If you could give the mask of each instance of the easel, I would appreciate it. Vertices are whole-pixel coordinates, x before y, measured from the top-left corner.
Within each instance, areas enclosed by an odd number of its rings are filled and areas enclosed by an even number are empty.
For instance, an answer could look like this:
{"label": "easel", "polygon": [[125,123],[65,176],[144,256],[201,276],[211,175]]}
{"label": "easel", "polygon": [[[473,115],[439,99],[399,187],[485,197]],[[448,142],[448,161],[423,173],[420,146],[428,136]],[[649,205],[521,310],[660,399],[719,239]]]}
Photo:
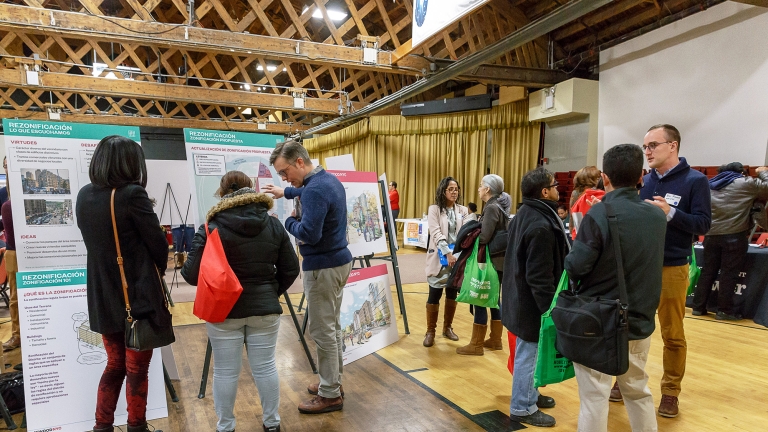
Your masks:
{"label": "easel", "polygon": [[[304,334],[301,329],[293,306],[287,292],[282,295],[291,314],[294,325],[298,333],[304,350],[314,374],[318,374],[318,371],[305,339]],[[208,338],[202,375],[201,379],[200,390],[198,396],[201,399],[205,397],[205,394],[209,372],[212,353],[212,347],[209,339]]]}
{"label": "easel", "polygon": [[[184,227],[182,233],[182,240],[184,237],[191,204],[191,193],[190,196],[186,216],[182,218],[179,207],[170,183],[168,183],[164,194],[160,218],[161,222],[164,214],[166,202],[168,202],[170,225],[173,226],[173,221],[172,210],[169,198],[172,199],[178,213],[180,223],[183,219],[182,225]],[[171,307],[175,306],[171,297],[171,292],[163,279],[163,286],[169,303]],[[171,283],[171,291],[175,282],[177,288],[179,285],[178,274],[178,270],[174,264],[174,274]]]}
{"label": "easel", "polygon": [[[410,334],[404,300],[402,285],[396,251],[397,251],[396,226],[394,220],[390,219],[391,212],[389,200],[386,198],[388,194],[386,183],[381,179],[379,182],[383,200],[389,211],[385,211],[383,217],[386,218],[388,226],[387,234],[389,242],[389,256],[382,256],[376,257],[373,255],[369,255],[353,258],[353,269],[356,268],[371,267],[371,259],[377,259],[387,261],[392,263],[393,270],[400,309],[403,319],[405,334]],[[305,314],[302,327],[302,333],[306,331],[308,320],[308,315],[305,308]],[[298,308],[300,313],[305,298],[303,293]],[[358,267],[354,267],[356,260],[361,265]]]}

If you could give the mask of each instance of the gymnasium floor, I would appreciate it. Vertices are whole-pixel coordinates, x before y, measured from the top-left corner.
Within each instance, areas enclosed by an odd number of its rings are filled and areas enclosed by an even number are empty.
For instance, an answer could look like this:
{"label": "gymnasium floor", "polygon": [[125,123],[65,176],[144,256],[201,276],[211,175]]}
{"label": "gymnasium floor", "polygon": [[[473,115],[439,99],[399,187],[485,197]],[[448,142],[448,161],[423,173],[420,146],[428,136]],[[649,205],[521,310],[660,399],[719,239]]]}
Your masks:
{"label": "gymnasium floor", "polygon": [[[460,339],[457,343],[438,336],[434,347],[427,349],[421,345],[425,329],[425,304],[428,287],[423,282],[404,285],[404,294],[411,334],[404,334],[401,317],[397,316],[401,339],[394,344],[347,366],[344,371],[345,407],[343,411],[315,416],[299,415],[295,405],[308,397],[306,386],[318,378],[312,374],[289,314],[283,315],[277,351],[277,360],[281,383],[281,414],[283,431],[502,431],[524,429],[522,425],[509,421],[507,415],[511,389],[511,376],[506,368],[509,347],[504,339],[504,351],[486,351],[482,357],[456,355],[455,349],[467,343],[471,333],[472,317],[462,304],[457,311],[454,328]],[[685,320],[688,349],[688,362],[680,402],[680,415],[674,419],[658,418],[660,431],[764,431],[768,413],[765,397],[768,386],[768,329],[747,320],[735,323],[725,323],[706,317],[692,317],[689,310]],[[150,422],[157,428],[168,432],[215,431],[216,421],[212,392],[212,371],[207,383],[206,398],[198,399],[206,340],[204,324],[191,314],[192,302],[179,303],[172,309],[177,340],[173,348],[181,380],[173,382],[180,399],[176,404],[168,398],[169,418]],[[556,399],[557,407],[546,411],[557,419],[556,431],[572,431],[576,429],[579,407],[576,380],[572,379],[564,383],[548,386],[541,392]],[[239,385],[236,409],[237,431],[261,431],[261,412],[257,392],[249,372],[248,363],[244,362]],[[658,406],[662,343],[658,329],[653,337],[647,369],[654,400]],[[622,403],[611,403],[609,431],[629,430],[626,412]],[[19,363],[20,350],[6,353],[6,363]],[[10,323],[0,326],[2,341],[10,336]],[[292,301],[297,306],[301,294],[293,294]],[[401,249],[400,254],[421,252]],[[15,415],[16,422],[21,423],[21,415]],[[442,310],[437,328],[442,326]],[[393,285],[393,300],[397,302]]]}

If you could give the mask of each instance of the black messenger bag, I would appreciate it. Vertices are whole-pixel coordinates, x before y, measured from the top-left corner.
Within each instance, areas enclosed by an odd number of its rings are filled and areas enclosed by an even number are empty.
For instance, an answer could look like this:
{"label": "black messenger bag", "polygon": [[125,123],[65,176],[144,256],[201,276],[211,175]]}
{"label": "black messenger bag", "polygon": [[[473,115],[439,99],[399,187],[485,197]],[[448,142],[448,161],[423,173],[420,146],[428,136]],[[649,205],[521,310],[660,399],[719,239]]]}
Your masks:
{"label": "black messenger bag", "polygon": [[610,204],[604,202],[616,257],[618,274],[617,282],[620,295],[620,299],[607,299],[578,295],[572,289],[561,291],[551,314],[552,319],[557,330],[556,348],[562,355],[576,363],[609,375],[618,376],[627,372],[629,365],[627,298],[626,283],[622,260],[616,216]]}

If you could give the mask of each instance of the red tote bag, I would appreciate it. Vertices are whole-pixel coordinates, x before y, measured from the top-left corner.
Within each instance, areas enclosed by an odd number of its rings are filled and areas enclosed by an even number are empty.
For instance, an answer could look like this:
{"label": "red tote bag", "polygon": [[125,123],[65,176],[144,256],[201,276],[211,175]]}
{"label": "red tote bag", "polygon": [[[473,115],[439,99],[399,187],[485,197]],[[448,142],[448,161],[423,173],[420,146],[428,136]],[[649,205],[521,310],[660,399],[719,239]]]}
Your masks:
{"label": "red tote bag", "polygon": [[218,230],[210,232],[206,221],[207,241],[203,251],[199,272],[198,282],[193,311],[195,316],[207,322],[214,323],[224,322],[243,290],[242,286],[227,260]]}

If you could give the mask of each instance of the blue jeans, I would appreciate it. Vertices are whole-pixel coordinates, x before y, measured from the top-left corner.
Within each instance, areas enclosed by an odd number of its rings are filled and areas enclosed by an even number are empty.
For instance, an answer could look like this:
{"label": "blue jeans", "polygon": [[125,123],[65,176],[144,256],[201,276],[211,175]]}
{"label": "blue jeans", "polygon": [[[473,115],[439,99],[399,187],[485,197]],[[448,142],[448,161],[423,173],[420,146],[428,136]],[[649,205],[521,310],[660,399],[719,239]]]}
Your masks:
{"label": "blue jeans", "polygon": [[172,234],[173,242],[176,252],[190,252],[192,247],[192,242],[195,232],[194,225],[185,226],[187,225],[181,225],[180,227],[172,228]]}
{"label": "blue jeans", "polygon": [[242,361],[242,350],[245,343],[251,371],[257,387],[263,413],[263,424],[268,427],[278,426],[280,422],[278,410],[280,396],[279,381],[275,359],[275,350],[281,315],[254,316],[240,319],[227,319],[221,323],[206,323],[207,331],[213,350],[214,364],[213,391],[215,408],[218,418],[217,431],[231,431],[235,429],[234,407]]}
{"label": "blue jeans", "polygon": [[516,343],[514,369],[512,388],[512,395],[510,405],[510,414],[517,416],[526,416],[538,412],[537,401],[540,394],[533,384],[533,379],[537,356],[538,343],[534,342],[528,342],[518,337]]}

